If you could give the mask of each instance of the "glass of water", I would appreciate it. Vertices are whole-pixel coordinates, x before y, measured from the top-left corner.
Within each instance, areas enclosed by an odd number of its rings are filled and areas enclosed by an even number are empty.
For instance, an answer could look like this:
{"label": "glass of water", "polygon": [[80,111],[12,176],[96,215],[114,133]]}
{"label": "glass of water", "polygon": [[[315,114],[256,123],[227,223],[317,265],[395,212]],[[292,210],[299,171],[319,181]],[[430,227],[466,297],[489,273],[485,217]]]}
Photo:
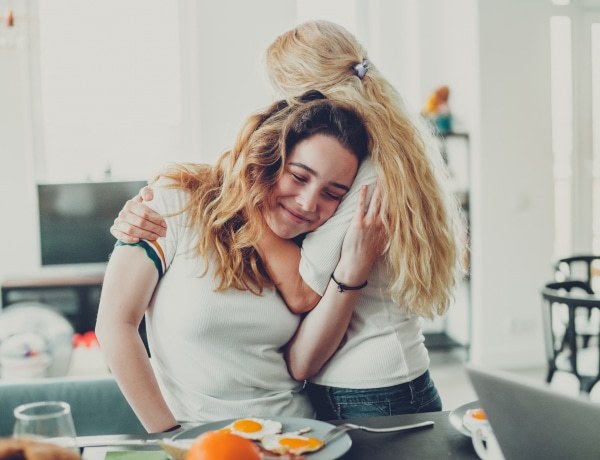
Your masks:
{"label": "glass of water", "polygon": [[73,451],[79,453],[76,437],[76,433],[69,403],[58,401],[42,401],[21,405],[14,409],[15,423],[13,433],[13,437],[20,438],[28,438],[39,441],[50,442]]}

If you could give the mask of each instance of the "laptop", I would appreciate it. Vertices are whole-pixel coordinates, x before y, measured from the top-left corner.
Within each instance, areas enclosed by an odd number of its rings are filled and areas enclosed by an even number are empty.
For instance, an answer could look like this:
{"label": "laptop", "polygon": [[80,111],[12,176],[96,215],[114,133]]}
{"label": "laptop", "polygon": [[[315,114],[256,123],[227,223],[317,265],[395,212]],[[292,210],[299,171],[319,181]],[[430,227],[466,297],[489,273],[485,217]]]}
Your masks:
{"label": "laptop", "polygon": [[505,372],[467,365],[466,370],[482,407],[485,412],[506,460],[529,460],[536,459],[555,460],[575,459],[579,460],[600,459],[600,404],[592,402],[585,396],[571,396],[556,392],[544,382],[538,382]]}

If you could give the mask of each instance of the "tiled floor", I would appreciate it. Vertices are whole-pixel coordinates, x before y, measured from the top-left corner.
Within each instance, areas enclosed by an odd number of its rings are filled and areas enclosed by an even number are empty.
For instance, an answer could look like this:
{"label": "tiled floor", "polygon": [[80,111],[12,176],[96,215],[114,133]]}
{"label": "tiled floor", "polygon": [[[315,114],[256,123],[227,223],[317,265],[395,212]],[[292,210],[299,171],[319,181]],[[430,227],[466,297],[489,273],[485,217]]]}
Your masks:
{"label": "tiled floor", "polygon": [[[441,351],[430,352],[431,361],[430,372],[442,398],[444,410],[452,410],[477,399],[474,391],[464,369],[465,360],[455,351],[446,352]],[[574,376],[568,374],[557,372],[552,380],[551,387],[558,391],[578,395],[578,382]],[[545,382],[546,368],[529,368],[527,369],[502,369],[539,382]],[[596,385],[590,395],[592,400],[600,402],[600,385]]]}

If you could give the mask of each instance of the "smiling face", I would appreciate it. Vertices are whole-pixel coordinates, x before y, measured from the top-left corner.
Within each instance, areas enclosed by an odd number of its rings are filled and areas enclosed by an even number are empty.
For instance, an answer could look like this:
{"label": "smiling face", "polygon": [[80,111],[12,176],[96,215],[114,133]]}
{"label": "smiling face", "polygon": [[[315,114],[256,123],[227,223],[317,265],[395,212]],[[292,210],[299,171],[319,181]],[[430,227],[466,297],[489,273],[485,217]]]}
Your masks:
{"label": "smiling face", "polygon": [[288,156],[283,173],[276,185],[264,213],[267,224],[274,233],[281,238],[290,239],[317,228],[332,216],[354,180],[358,167],[358,159],[351,151],[343,147],[334,137],[323,134],[316,134],[295,145]]}

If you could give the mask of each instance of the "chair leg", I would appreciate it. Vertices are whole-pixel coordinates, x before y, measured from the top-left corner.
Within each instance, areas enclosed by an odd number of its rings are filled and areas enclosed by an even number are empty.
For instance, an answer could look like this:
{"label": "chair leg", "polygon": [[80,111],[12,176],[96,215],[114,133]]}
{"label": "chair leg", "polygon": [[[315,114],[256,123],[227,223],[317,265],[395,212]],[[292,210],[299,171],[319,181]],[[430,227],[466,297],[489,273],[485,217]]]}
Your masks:
{"label": "chair leg", "polygon": [[589,393],[596,382],[596,379],[592,378],[580,378],[580,391],[582,392]]}
{"label": "chair leg", "polygon": [[590,346],[593,346],[597,343],[593,340],[598,338],[598,335],[587,334],[584,336],[583,343],[583,347],[586,348]]}
{"label": "chair leg", "polygon": [[547,384],[548,383],[550,383],[553,377],[555,370],[555,368],[553,367],[549,367],[546,379]]}
{"label": "chair leg", "polygon": [[583,391],[587,393],[590,393],[594,387],[599,381],[600,383],[600,375],[597,375],[599,376],[586,378],[582,383],[580,389],[581,387],[581,391]]}

